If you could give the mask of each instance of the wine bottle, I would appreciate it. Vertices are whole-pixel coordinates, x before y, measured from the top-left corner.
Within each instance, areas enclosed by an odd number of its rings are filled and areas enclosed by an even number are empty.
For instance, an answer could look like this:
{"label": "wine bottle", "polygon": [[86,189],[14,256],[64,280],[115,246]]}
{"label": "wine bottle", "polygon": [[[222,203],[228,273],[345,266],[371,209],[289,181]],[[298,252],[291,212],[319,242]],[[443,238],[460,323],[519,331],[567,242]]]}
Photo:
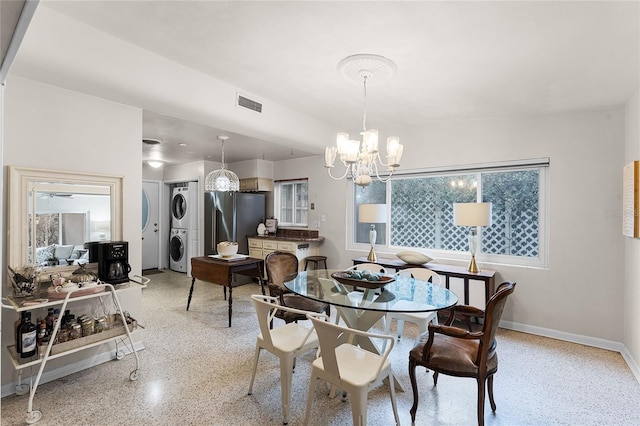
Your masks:
{"label": "wine bottle", "polygon": [[31,321],[31,312],[23,312],[23,321],[20,326],[18,332],[18,341],[20,357],[23,358],[28,358],[35,355],[37,347],[37,328]]}
{"label": "wine bottle", "polygon": [[54,323],[54,309],[49,307],[48,312],[48,313],[45,319],[46,319],[46,326],[47,332],[51,333],[53,329]]}

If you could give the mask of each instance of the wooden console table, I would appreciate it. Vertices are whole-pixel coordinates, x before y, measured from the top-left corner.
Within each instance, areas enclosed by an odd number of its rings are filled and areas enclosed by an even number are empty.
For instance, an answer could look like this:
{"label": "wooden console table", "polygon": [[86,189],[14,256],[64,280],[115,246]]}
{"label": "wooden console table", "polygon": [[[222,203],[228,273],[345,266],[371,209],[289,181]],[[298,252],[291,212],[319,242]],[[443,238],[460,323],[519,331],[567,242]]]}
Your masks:
{"label": "wooden console table", "polygon": [[[450,278],[462,278],[464,286],[464,295],[463,297],[465,306],[469,304],[469,284],[470,280],[483,281],[485,288],[485,306],[489,299],[495,292],[495,275],[496,271],[490,270],[483,270],[477,273],[470,272],[464,267],[433,263],[429,263],[421,265],[416,265],[408,264],[398,259],[378,259],[375,263],[387,268],[392,268],[397,270],[418,267],[429,269],[445,277],[445,285],[448,290],[450,286]],[[365,257],[359,257],[352,260],[354,265],[362,263],[372,263]]]}
{"label": "wooden console table", "polygon": [[262,293],[265,293],[262,273],[264,264],[264,260],[248,257],[243,259],[233,260],[222,260],[205,256],[191,258],[191,266],[192,282],[189,294],[187,306],[188,312],[193,293],[195,281],[197,279],[211,283],[222,285],[224,290],[224,297],[226,301],[226,289],[229,288],[228,310],[229,326],[231,328],[232,308],[232,291],[235,284],[235,274],[239,274],[257,278],[262,288]]}

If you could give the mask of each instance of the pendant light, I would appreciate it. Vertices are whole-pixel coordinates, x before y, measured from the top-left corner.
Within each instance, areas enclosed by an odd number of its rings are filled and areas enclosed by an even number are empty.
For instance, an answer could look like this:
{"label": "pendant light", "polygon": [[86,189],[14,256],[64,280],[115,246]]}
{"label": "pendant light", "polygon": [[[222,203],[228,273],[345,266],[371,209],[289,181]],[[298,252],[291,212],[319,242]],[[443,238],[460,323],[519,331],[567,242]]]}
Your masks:
{"label": "pendant light", "polygon": [[223,192],[239,191],[239,178],[235,173],[225,168],[224,151],[224,142],[228,140],[228,136],[221,135],[216,138],[221,141],[222,149],[221,168],[213,171],[208,174],[205,179],[205,191],[211,192],[212,191],[225,191]]}
{"label": "pendant light", "polygon": [[[379,55],[363,54],[356,54],[343,59],[338,65],[339,72],[349,79],[363,83],[364,102],[362,128],[362,140],[349,140],[349,134],[344,132],[337,133],[336,145],[325,147],[325,165],[331,178],[338,180],[349,177],[355,184],[364,188],[372,183],[373,177],[377,177],[381,182],[387,182],[399,166],[403,151],[403,146],[397,136],[387,137],[387,162],[384,163],[378,150],[378,130],[366,128],[367,107],[367,81],[378,84],[386,81],[395,75],[397,71],[395,63],[389,59]],[[331,172],[337,157],[345,168],[344,173],[336,178]],[[379,171],[386,168],[386,177],[381,177]]]}

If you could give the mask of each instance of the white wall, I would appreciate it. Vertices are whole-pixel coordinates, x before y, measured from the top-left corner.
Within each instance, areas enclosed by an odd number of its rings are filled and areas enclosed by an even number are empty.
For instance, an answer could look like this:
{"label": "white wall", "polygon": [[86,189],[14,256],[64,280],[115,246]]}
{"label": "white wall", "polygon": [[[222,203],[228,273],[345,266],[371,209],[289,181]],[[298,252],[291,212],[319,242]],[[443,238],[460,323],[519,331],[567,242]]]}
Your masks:
{"label": "white wall", "polygon": [[10,77],[7,84],[5,102],[4,167],[9,165],[69,171],[93,172],[124,177],[123,200],[125,214],[123,220],[123,238],[130,244],[130,261],[133,273],[141,273],[141,227],[142,149],[141,145],[142,123],[142,113],[140,109],[112,102],[18,77]]}
{"label": "white wall", "polygon": [[[124,177],[123,199],[123,239],[129,241],[129,252],[132,274],[141,274],[141,226],[142,156],[142,110],[18,77],[10,77],[6,83],[4,108],[3,173],[6,179],[7,165],[115,175]],[[99,349],[80,352],[78,356],[65,357],[52,362],[48,371],[67,368],[75,363],[85,366],[100,359]],[[3,392],[7,391],[7,384],[15,380],[16,376],[8,356],[2,356],[2,376]],[[140,311],[140,290],[122,300],[123,307],[135,317]],[[2,346],[10,345],[13,339],[11,326],[4,326],[2,336]],[[3,309],[2,320],[4,325],[12,324],[17,317],[16,313]],[[4,202],[2,215],[6,218],[9,202]],[[6,188],[3,188],[3,199],[7,200]],[[6,226],[3,222],[3,235],[7,234]],[[3,285],[3,293],[8,290]]]}
{"label": "white wall", "polygon": [[[623,341],[624,244],[620,217],[607,213],[620,207],[622,167],[624,148],[624,108],[513,118],[508,117],[464,120],[446,120],[429,122],[413,130],[413,137],[404,139],[405,151],[400,171],[429,167],[449,166],[543,157],[550,157],[549,219],[549,269],[480,264],[480,268],[497,269],[497,281],[511,280],[519,283],[507,306],[503,319],[518,328],[542,334],[551,334],[571,340],[579,340],[598,346],[613,347]],[[329,268],[350,267],[352,258],[367,253],[346,251],[345,181],[332,181],[327,175],[322,156],[313,158],[279,162],[274,169],[274,179],[309,177],[309,201],[315,203],[317,209],[311,213],[311,223],[325,213],[326,222],[321,222],[320,232],[326,239],[319,251],[328,257]],[[384,253],[377,248],[378,257],[384,257]]]}
{"label": "white wall", "polygon": [[[152,111],[263,140],[277,140],[285,146],[294,135],[299,135],[306,149],[313,150],[318,140],[332,137],[332,129],[323,122],[254,94],[241,90],[242,94],[263,103],[263,112],[259,114],[245,108],[234,107],[239,88],[156,54],[46,7],[38,7],[21,47],[12,72],[18,75],[72,89],[78,91],[136,106]],[[57,72],[69,69],[69,64],[73,64],[73,79],[66,73]]]}
{"label": "white wall", "polygon": [[[640,378],[640,320],[640,265],[640,239],[625,237],[625,272],[624,295],[624,342],[629,354],[628,362],[632,361],[636,376]],[[626,136],[624,164],[640,159],[640,90],[632,98],[627,105],[626,124]]]}

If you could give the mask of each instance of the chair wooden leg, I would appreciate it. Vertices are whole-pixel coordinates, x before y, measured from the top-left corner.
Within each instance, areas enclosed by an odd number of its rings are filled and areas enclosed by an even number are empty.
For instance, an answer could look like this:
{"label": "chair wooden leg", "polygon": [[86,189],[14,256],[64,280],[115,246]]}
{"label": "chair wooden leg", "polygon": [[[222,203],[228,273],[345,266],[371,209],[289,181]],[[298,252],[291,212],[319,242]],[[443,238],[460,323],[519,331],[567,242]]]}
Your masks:
{"label": "chair wooden leg", "polygon": [[409,360],[409,374],[412,388],[413,396],[413,405],[410,410],[411,417],[412,423],[415,422],[415,418],[417,410],[418,402],[418,392],[416,378],[415,373],[416,365],[416,361],[410,355]]}
{"label": "chair wooden leg", "polygon": [[485,377],[477,377],[478,398],[477,405],[478,426],[484,426],[484,411],[485,389]]}
{"label": "chair wooden leg", "polygon": [[490,375],[488,378],[487,384],[489,399],[492,410],[492,411],[496,412],[496,405],[494,400],[493,391],[493,375]]}
{"label": "chair wooden leg", "polygon": [[438,377],[439,373],[436,371],[434,371],[433,378],[434,382],[434,386],[438,385],[437,384]]}
{"label": "chair wooden leg", "polygon": [[248,394],[249,395],[251,395],[256,373],[258,360],[259,358],[261,348],[257,345],[256,346],[256,347],[253,366],[253,371],[249,389]]}

